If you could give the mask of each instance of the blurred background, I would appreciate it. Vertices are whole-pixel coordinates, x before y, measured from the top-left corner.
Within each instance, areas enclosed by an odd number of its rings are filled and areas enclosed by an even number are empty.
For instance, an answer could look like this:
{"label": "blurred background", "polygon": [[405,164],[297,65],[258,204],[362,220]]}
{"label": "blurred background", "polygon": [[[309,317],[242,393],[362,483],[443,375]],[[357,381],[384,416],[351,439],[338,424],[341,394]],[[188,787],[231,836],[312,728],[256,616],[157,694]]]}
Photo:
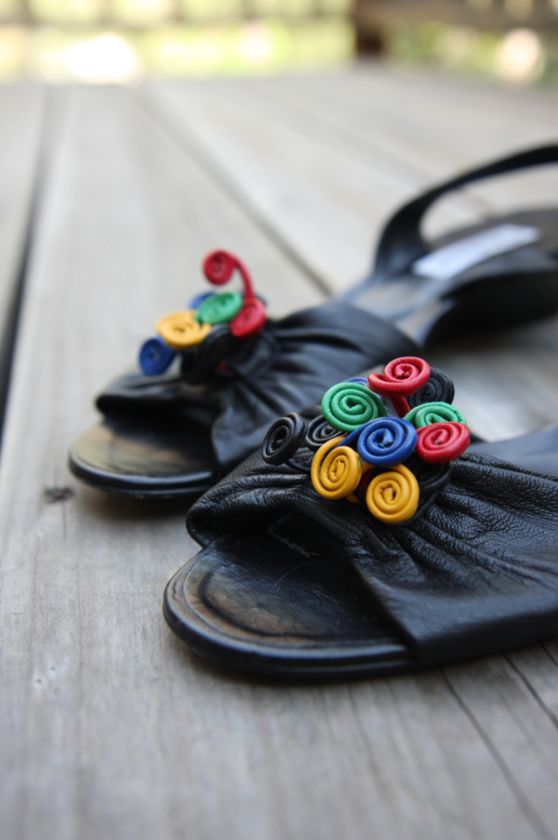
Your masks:
{"label": "blurred background", "polygon": [[401,62],[427,65],[496,77],[521,85],[558,85],[558,0],[355,0],[0,0],[0,80],[23,78],[97,83],[134,82],[148,75],[166,77],[278,73],[282,71],[330,68],[351,62],[355,56],[396,58]]}

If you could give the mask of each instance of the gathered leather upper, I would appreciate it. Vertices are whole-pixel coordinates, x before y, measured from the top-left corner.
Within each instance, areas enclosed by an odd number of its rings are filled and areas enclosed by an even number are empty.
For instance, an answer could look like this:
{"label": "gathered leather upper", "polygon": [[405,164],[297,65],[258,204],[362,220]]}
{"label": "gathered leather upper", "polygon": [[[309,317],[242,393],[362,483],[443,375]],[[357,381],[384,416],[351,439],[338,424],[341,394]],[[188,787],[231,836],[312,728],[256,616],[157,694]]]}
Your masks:
{"label": "gathered leather upper", "polygon": [[249,533],[278,527],[289,534],[289,517],[306,520],[309,535],[315,528],[330,539],[341,560],[354,566],[373,601],[407,639],[411,655],[423,662],[437,662],[498,649],[499,639],[505,648],[558,632],[558,479],[504,461],[479,451],[467,453],[453,464],[451,480],[411,522],[394,527],[372,520],[361,506],[327,501],[314,492],[307,472],[312,452],[305,458],[298,455],[288,463],[277,466],[266,464],[257,452],[197,502],[188,514],[187,527],[194,538],[204,545],[222,538],[225,552],[227,534]]}
{"label": "gathered leather upper", "polygon": [[149,377],[142,374],[128,374],[116,380],[98,397],[97,406],[106,416],[125,412],[138,419],[147,415],[179,417],[208,427],[217,459],[223,469],[228,469],[259,445],[269,424],[286,411],[301,409],[320,398],[325,388],[337,381],[384,362],[393,356],[416,352],[415,343],[392,325],[371,314],[345,303],[334,302],[318,307],[302,310],[278,321],[270,321],[259,335],[248,342],[239,342],[239,349],[227,362],[227,370],[222,374],[215,372],[200,384],[190,384],[179,374]]}

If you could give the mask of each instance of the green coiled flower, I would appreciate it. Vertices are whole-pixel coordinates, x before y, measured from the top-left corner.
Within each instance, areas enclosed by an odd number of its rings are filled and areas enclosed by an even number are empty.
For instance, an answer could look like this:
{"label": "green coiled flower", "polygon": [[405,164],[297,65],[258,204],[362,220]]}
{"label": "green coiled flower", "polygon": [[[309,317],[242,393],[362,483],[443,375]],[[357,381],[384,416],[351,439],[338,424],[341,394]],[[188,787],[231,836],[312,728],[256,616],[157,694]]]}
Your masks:
{"label": "green coiled flower", "polygon": [[226,323],[230,322],[238,313],[241,309],[243,304],[243,297],[241,293],[237,292],[225,292],[211,295],[202,302],[196,312],[195,318],[199,323],[212,325]]}
{"label": "green coiled flower", "polygon": [[325,394],[321,402],[321,410],[327,421],[335,428],[349,433],[370,421],[386,415],[386,409],[381,397],[362,384],[354,382],[341,382],[331,387]]}
{"label": "green coiled flower", "polygon": [[423,403],[413,408],[406,414],[404,419],[410,422],[417,428],[429,425],[433,423],[456,422],[466,424],[466,420],[460,411],[448,403],[440,401]]}

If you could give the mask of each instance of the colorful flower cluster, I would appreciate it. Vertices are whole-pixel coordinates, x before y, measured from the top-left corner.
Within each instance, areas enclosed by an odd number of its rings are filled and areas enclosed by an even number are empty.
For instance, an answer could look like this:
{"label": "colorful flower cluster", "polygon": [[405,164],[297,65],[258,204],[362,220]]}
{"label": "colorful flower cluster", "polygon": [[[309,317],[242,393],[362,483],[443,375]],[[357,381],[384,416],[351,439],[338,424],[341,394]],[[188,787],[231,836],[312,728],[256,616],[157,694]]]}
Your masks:
{"label": "colorful flower cluster", "polygon": [[470,444],[470,435],[464,416],[451,405],[454,385],[441,371],[432,370],[426,361],[417,357],[403,357],[391,361],[381,374],[372,374],[366,379],[351,380],[334,385],[325,393],[320,408],[329,425],[342,433],[324,442],[315,453],[311,466],[311,480],[315,489],[322,497],[332,500],[344,498],[354,502],[363,499],[370,513],[383,522],[395,524],[407,521],[416,513],[420,497],[420,486],[415,474],[405,463],[414,454],[428,464],[445,464],[460,456]]}
{"label": "colorful flower cluster", "polygon": [[228,283],[236,270],[241,275],[243,291],[209,292],[196,295],[185,310],[164,315],[156,324],[156,336],[145,340],[140,349],[139,362],[142,372],[147,375],[156,375],[164,373],[172,363],[178,353],[183,353],[201,344],[207,345],[207,360],[218,363],[234,341],[250,338],[262,330],[267,320],[265,304],[256,296],[248,270],[239,259],[226,251],[214,251],[207,256],[203,264],[203,271],[208,282],[217,287]]}

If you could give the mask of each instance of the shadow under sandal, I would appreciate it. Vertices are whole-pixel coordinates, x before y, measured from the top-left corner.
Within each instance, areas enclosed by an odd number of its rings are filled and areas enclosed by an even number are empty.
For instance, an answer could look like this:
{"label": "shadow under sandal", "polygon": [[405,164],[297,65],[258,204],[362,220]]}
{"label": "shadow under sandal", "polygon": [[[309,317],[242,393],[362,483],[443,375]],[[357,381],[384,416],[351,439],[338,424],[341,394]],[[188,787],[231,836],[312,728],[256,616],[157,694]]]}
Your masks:
{"label": "shadow under sandal", "polygon": [[319,399],[325,388],[342,378],[385,362],[391,356],[414,352],[440,338],[551,314],[558,309],[558,209],[518,212],[484,220],[474,227],[458,230],[435,242],[425,243],[420,230],[423,216],[435,201],[448,192],[489,177],[558,161],[558,146],[548,146],[511,156],[474,170],[438,186],[405,205],[390,220],[381,235],[372,274],[341,299],[276,320],[269,320],[243,263],[228,252],[216,251],[203,262],[206,279],[214,286],[222,286],[239,276],[242,290],[197,294],[186,310],[168,314],[157,322],[156,335],[143,343],[140,352],[140,371],[116,379],[96,401],[104,420],[86,432],[70,448],[69,465],[75,476],[100,489],[141,496],[198,496],[260,445],[270,421],[287,410],[300,410]]}
{"label": "shadow under sandal", "polygon": [[554,636],[558,630],[558,427],[504,442],[471,444],[465,419],[452,404],[453,386],[447,377],[419,358],[394,359],[381,375],[340,383],[326,392],[320,410],[288,415],[272,425],[262,448],[197,502],[187,516],[187,528],[203,549],[170,579],[164,595],[164,613],[169,626],[195,651],[223,666],[250,673],[291,678],[347,676],[406,671],[500,651]]}

